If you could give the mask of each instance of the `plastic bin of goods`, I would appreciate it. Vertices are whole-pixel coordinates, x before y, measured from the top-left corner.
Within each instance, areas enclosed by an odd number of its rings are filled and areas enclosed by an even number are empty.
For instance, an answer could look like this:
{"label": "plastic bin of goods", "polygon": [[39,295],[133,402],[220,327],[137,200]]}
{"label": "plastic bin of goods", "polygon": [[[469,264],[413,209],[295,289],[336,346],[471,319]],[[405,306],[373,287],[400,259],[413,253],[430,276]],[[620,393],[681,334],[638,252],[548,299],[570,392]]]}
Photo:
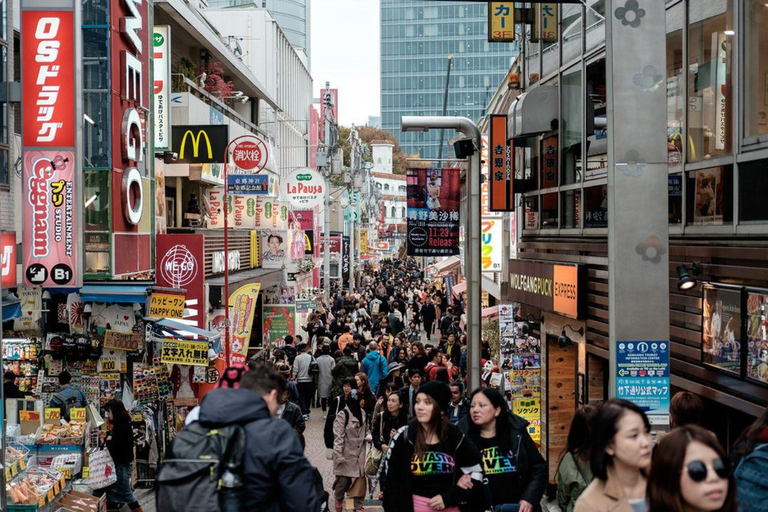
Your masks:
{"label": "plastic bin of goods", "polygon": [[77,422],[73,421],[62,425],[56,424],[50,424],[42,425],[38,430],[36,436],[36,443],[39,445],[82,445],[87,428],[87,424],[83,422]]}
{"label": "plastic bin of goods", "polygon": [[11,504],[32,505],[37,505],[47,499],[50,503],[51,490],[54,491],[53,495],[57,494],[61,492],[61,475],[54,471],[47,470],[40,468],[31,468],[24,472],[11,482],[6,484],[6,489],[8,500]]}

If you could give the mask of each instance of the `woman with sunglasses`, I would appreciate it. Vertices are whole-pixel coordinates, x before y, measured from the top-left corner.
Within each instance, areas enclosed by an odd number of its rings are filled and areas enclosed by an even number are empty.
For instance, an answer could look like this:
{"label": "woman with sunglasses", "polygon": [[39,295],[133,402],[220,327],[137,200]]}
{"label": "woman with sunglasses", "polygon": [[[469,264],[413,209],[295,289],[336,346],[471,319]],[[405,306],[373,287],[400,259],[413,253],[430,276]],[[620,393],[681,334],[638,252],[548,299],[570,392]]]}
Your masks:
{"label": "woman with sunglasses", "polygon": [[593,443],[590,465],[594,479],[577,500],[573,512],[648,512],[646,499],[647,471],[651,461],[652,444],[649,421],[642,409],[633,403],[623,399],[611,399],[601,405],[593,424],[592,435]]}
{"label": "woman with sunglasses", "polygon": [[709,430],[693,425],[673,429],[656,447],[648,481],[648,498],[649,512],[736,512],[736,488],[726,453]]}

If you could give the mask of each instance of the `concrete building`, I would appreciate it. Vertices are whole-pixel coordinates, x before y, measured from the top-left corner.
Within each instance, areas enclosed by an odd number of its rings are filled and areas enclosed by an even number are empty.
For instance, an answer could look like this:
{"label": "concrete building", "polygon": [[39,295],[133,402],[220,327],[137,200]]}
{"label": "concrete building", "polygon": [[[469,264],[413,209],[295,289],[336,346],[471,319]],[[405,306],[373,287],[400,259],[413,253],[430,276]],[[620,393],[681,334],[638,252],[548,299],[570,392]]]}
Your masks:
{"label": "concrete building", "polygon": [[[382,128],[394,134],[406,154],[417,154],[424,158],[438,157],[440,131],[400,133],[400,120],[403,115],[441,115],[442,111],[448,56],[453,56],[447,111],[448,115],[465,116],[476,121],[482,116],[492,93],[509,71],[511,61],[519,52],[517,44],[492,44],[487,41],[487,7],[486,3],[456,2],[426,3],[421,0],[381,0],[381,104]],[[447,143],[442,156],[448,156]]]}
{"label": "concrete building", "polygon": [[393,153],[394,143],[387,141],[372,141],[370,145],[372,153],[373,166],[372,170],[381,173],[391,174],[393,171]]}

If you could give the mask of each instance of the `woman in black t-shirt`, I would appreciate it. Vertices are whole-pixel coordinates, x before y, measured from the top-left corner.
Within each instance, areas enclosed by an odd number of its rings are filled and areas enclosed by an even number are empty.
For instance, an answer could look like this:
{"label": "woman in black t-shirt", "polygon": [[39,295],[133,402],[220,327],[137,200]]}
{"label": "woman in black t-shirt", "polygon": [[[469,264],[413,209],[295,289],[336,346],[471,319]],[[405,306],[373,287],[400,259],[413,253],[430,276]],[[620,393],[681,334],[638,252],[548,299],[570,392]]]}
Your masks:
{"label": "woman in black t-shirt", "polygon": [[396,434],[389,455],[388,470],[383,502],[384,512],[450,512],[483,510],[482,501],[468,491],[473,487],[472,478],[478,481],[476,488],[480,488],[479,482],[482,477],[480,454],[474,444],[449,422],[446,412],[451,397],[449,386],[440,382],[429,382],[419,387],[415,397],[415,418]]}
{"label": "woman in black t-shirt", "polygon": [[487,488],[486,496],[490,497],[494,512],[502,512],[515,509],[504,507],[511,505],[519,505],[519,512],[541,512],[540,504],[547,482],[547,465],[528,433],[528,422],[508,411],[506,402],[498,390],[491,388],[478,388],[471,395],[470,414],[459,422],[459,426],[478,447],[481,451]]}

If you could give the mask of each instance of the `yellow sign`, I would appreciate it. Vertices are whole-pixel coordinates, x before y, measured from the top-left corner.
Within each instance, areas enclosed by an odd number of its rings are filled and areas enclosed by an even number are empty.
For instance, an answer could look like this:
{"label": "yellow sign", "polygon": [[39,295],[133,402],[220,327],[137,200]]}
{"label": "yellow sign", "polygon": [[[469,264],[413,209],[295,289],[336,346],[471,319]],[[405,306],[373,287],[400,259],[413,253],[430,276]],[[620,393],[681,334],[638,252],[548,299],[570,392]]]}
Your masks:
{"label": "yellow sign", "polygon": [[33,411],[23,410],[19,411],[19,415],[20,421],[40,421],[40,415],[38,411]]}
{"label": "yellow sign", "polygon": [[86,408],[71,408],[70,411],[70,420],[73,421],[82,421],[82,422],[86,421]]}
{"label": "yellow sign", "polygon": [[488,4],[488,42],[511,42],[515,40],[515,11],[514,2],[510,1],[490,1]]}
{"label": "yellow sign", "polygon": [[540,423],[541,415],[540,398],[523,398],[513,400],[513,413],[521,417],[529,422],[527,430],[533,441],[538,445],[541,441],[541,434]]}
{"label": "yellow sign", "polygon": [[531,41],[551,42],[557,42],[558,38],[558,4],[549,2],[551,3],[540,3],[534,4],[534,22],[531,37]]}
{"label": "yellow sign", "polygon": [[112,330],[106,330],[103,346],[105,348],[124,350],[138,350],[143,341],[143,335],[135,333],[124,333]]}
{"label": "yellow sign", "polygon": [[205,137],[206,142],[208,159],[213,159],[213,154],[210,140],[206,131],[202,130],[198,131],[197,136],[195,136],[192,130],[187,130],[184,134],[180,145],[179,154],[179,159],[183,160],[185,156],[185,147],[187,140],[187,136],[190,136],[192,140],[193,157],[197,158],[199,154],[199,146],[201,137]]}
{"label": "yellow sign", "polygon": [[61,419],[61,412],[59,408],[44,408],[44,419],[47,421],[57,421]]}
{"label": "yellow sign", "polygon": [[89,477],[90,475],[90,468],[86,466],[87,467],[83,467],[82,472],[82,478],[84,479]]}
{"label": "yellow sign", "polygon": [[364,254],[368,252],[368,231],[363,229],[360,233],[360,245],[359,250],[361,254]]}
{"label": "yellow sign", "polygon": [[160,318],[183,319],[184,313],[185,295],[166,293],[152,293],[150,298],[149,317],[156,318]]}
{"label": "yellow sign", "polygon": [[250,268],[257,268],[261,267],[261,263],[260,238],[258,231],[250,231]]}
{"label": "yellow sign", "polygon": [[209,343],[205,342],[181,341],[170,339],[163,339],[161,351],[161,362],[166,363],[172,363],[184,365],[207,366],[209,361],[208,356]]}
{"label": "yellow sign", "polygon": [[[58,471],[62,474],[63,478],[71,478],[71,469],[73,468],[67,467],[60,467],[55,469]],[[62,485],[63,488],[66,485]]]}

